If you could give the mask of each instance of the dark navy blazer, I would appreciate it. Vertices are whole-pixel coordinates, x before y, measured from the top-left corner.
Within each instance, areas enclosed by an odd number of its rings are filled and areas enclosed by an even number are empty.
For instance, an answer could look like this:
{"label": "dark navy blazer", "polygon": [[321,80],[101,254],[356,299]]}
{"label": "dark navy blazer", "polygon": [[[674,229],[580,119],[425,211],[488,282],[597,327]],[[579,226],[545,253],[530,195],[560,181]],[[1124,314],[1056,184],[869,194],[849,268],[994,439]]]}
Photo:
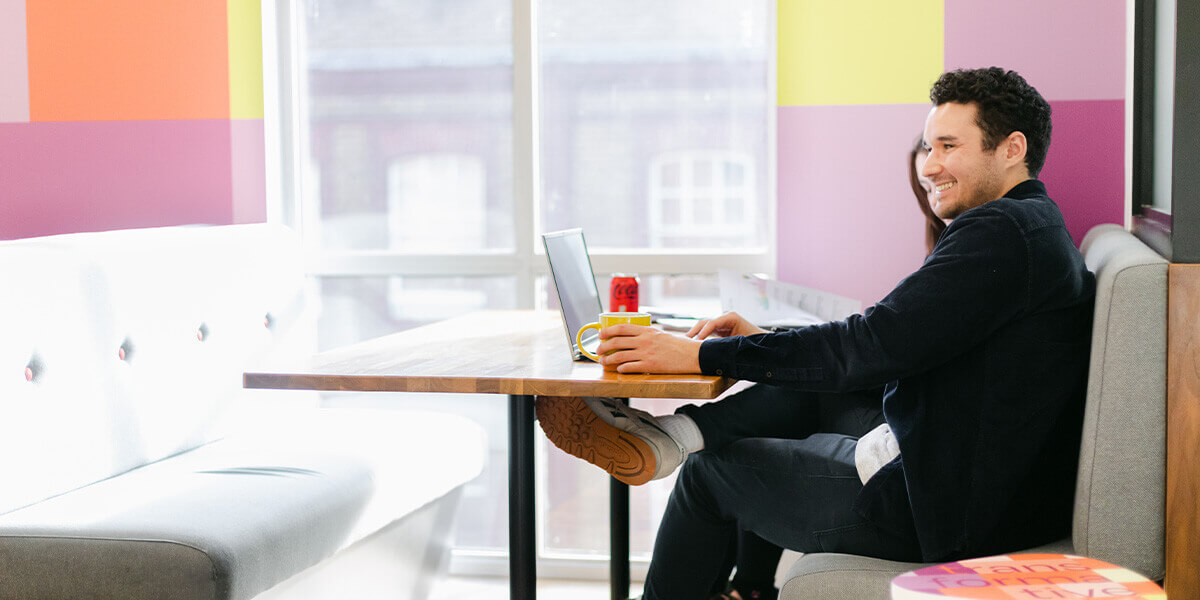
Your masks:
{"label": "dark navy blazer", "polygon": [[875,305],[845,320],[784,332],[706,340],[700,348],[701,372],[815,391],[850,391],[885,385],[883,412],[899,443],[902,455],[873,475],[857,498],[854,511],[885,528],[917,537],[925,560],[936,561],[1021,550],[1069,535],[1090,349],[1095,281],[1066,230],[1061,212],[1038,180],[1026,180],[998,199],[962,213],[949,226],[924,264]]}

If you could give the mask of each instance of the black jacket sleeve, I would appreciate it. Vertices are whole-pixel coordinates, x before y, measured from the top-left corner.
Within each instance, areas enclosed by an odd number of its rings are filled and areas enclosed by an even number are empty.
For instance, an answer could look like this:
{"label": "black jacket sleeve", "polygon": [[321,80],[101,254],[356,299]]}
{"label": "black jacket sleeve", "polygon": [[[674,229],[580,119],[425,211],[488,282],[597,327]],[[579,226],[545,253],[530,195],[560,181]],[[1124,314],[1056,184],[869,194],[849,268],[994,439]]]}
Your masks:
{"label": "black jacket sleeve", "polygon": [[870,388],[935,367],[972,348],[1027,308],[1029,301],[1029,250],[1018,226],[1007,214],[985,205],[963,214],[948,227],[937,247],[921,268],[900,282],[886,297],[865,311],[838,322],[832,322],[784,332],[706,340],[700,348],[699,362],[703,373],[818,391],[843,391]]}

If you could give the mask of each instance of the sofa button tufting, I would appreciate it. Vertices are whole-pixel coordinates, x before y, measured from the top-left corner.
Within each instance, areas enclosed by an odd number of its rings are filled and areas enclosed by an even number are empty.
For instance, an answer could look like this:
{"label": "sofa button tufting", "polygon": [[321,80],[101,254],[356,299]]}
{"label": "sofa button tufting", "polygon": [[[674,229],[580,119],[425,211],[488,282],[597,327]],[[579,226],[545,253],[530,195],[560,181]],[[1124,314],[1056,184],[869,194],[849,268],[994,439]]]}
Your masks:
{"label": "sofa button tufting", "polygon": [[119,346],[118,351],[118,358],[122,361],[131,362],[136,350],[135,346],[129,337],[126,337]]}

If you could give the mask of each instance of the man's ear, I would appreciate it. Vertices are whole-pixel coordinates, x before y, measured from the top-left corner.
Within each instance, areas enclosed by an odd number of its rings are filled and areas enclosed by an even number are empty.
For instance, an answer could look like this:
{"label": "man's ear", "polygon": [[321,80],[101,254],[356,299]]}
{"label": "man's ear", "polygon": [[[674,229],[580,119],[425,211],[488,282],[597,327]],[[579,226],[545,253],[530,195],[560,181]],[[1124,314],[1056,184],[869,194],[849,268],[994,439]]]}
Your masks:
{"label": "man's ear", "polygon": [[1013,131],[1001,144],[1005,151],[1006,166],[1011,166],[1019,164],[1024,164],[1028,148],[1026,135],[1019,131]]}

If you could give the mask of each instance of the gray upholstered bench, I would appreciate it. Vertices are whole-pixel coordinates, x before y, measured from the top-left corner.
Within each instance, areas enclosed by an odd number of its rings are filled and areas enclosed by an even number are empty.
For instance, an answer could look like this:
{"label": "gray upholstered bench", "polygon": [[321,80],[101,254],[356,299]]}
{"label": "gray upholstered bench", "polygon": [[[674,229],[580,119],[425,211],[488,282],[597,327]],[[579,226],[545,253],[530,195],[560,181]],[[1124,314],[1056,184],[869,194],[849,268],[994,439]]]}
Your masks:
{"label": "gray upholstered bench", "polygon": [[[1116,225],[1099,225],[1088,233],[1081,246],[1088,267],[1098,276],[1092,350],[1072,537],[1048,546],[1029,550],[1086,555],[1131,569],[1157,581],[1164,577],[1165,421],[1166,391],[1167,262],[1128,232]],[[891,578],[924,565],[837,554],[803,554],[791,567],[781,588],[781,600],[875,600],[888,598]]]}
{"label": "gray upholstered bench", "polygon": [[410,411],[321,410],[314,395],[241,390],[241,372],[257,360],[311,350],[316,304],[300,269],[298,243],[288,230],[267,225],[170,228],[70,235],[0,243],[0,598],[123,598],[217,599],[327,597],[331,585],[348,594],[354,585],[341,575],[353,560],[372,565],[355,576],[379,574],[378,586],[395,586],[399,597],[421,597],[446,549],[446,533],[463,485],[481,472],[485,441],[480,426],[455,415]]}

